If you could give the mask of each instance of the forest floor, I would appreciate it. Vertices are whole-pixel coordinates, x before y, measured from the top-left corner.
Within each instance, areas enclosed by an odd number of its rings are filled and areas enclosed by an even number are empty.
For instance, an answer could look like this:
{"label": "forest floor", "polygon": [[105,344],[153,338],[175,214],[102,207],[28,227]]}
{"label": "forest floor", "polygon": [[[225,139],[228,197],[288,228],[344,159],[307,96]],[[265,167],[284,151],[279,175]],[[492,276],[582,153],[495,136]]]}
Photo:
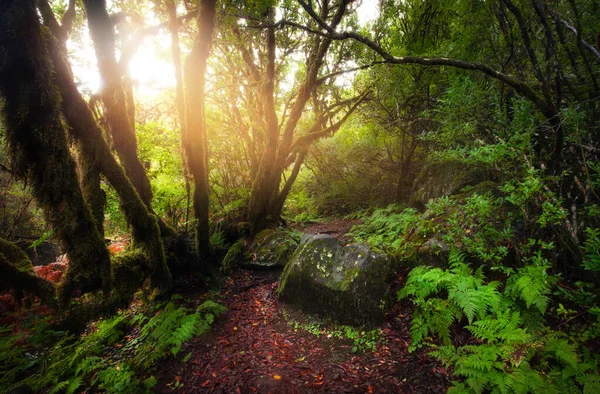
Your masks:
{"label": "forest floor", "polygon": [[[319,336],[300,327],[308,317],[298,310],[279,302],[276,294],[279,283],[280,271],[248,271],[242,270],[225,279],[220,293],[198,295],[191,287],[181,293],[185,298],[199,304],[209,297],[229,308],[216,321],[209,333],[185,345],[177,359],[170,358],[159,363],[155,372],[159,381],[158,392],[196,393],[404,393],[444,393],[450,385],[450,376],[440,363],[422,351],[408,352],[410,341],[409,330],[412,312],[409,302],[395,303],[379,330],[380,334],[374,351],[368,350],[353,352],[353,341],[327,335],[326,327]],[[333,225],[333,230],[340,228],[340,223]]]}

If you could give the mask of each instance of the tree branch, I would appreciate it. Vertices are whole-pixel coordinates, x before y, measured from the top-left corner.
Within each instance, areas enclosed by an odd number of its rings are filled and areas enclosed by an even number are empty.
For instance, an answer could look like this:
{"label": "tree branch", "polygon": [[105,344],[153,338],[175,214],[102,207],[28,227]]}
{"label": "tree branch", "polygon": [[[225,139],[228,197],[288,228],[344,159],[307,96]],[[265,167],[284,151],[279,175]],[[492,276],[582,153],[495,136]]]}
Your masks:
{"label": "tree branch", "polygon": [[350,100],[355,101],[355,102],[339,121],[323,129],[312,131],[305,135],[297,138],[292,145],[290,150],[292,154],[306,148],[312,144],[312,143],[321,138],[336,132],[365,99],[370,95],[370,91],[366,91],[359,96]]}
{"label": "tree branch", "polygon": [[[573,25],[569,24],[566,20],[562,19],[558,13],[554,11],[550,11],[551,14],[556,17],[559,22],[578,37],[580,36],[577,29]],[[584,40],[580,39],[581,44],[587,49],[595,55],[598,60],[600,60],[600,33],[598,37],[599,42],[598,43],[599,48],[595,48],[595,47]]]}
{"label": "tree branch", "polygon": [[546,115],[553,116],[551,109],[546,101],[532,87],[510,75],[501,72],[494,69],[489,66],[479,62],[468,62],[456,59],[439,57],[430,58],[426,57],[410,56],[398,57],[394,56],[385,50],[378,44],[369,38],[355,32],[348,31],[342,32],[338,32],[315,13],[315,11],[302,0],[298,1],[305,10],[317,23],[324,31],[319,31],[288,21],[281,21],[276,24],[281,26],[286,25],[293,26],[317,35],[340,41],[351,39],[361,43],[371,49],[384,59],[380,63],[396,64],[400,65],[405,64],[416,64],[426,66],[448,66],[473,71],[479,71],[510,86],[520,95],[532,101],[540,111]]}

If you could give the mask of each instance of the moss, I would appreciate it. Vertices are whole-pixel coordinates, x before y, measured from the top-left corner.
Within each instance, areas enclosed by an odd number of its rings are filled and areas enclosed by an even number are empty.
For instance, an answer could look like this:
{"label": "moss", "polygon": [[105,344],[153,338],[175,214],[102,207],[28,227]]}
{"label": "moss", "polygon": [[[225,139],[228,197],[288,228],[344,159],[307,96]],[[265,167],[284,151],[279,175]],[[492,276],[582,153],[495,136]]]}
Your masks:
{"label": "moss", "polygon": [[299,246],[283,273],[278,293],[281,300],[299,305],[310,312],[332,317],[340,322],[352,324],[370,324],[382,320],[388,303],[390,284],[389,280],[394,269],[393,263],[385,256],[374,253],[363,245],[342,246],[335,238],[323,235],[307,237]]}
{"label": "moss", "polygon": [[75,85],[69,65],[56,42],[50,41],[52,59],[56,69],[56,80],[63,98],[63,112],[73,135],[93,156],[93,160],[100,171],[118,194],[121,208],[127,221],[132,226],[132,233],[135,243],[143,247],[148,255],[148,261],[150,268],[151,284],[163,292],[167,292],[171,285],[171,274],[167,266],[158,220],[142,199],[126,174],[124,169],[115,158],[104,137],[104,133],[96,122],[90,109]]}
{"label": "moss", "polygon": [[26,273],[34,274],[32,263],[28,256],[17,246],[10,242],[1,238],[0,239],[0,252],[11,265],[20,271]]}
{"label": "moss", "polygon": [[261,231],[255,238],[250,253],[248,253],[249,266],[256,268],[265,268],[284,267],[290,259],[298,245],[298,241],[294,234],[285,230],[278,230],[269,229]]}
{"label": "moss", "polygon": [[448,159],[433,162],[427,165],[421,172],[415,181],[413,187],[415,192],[411,199],[413,204],[418,203],[426,204],[431,199],[455,194],[465,187],[476,185],[489,180],[495,177],[495,173],[492,169],[478,165],[469,164],[457,159]]}
{"label": "moss", "polygon": [[53,80],[53,70],[47,49],[48,32],[41,27],[33,0],[26,0],[22,2],[9,2],[0,15],[0,23],[6,30],[0,37],[0,50],[3,54],[3,60],[0,64],[0,94],[3,100],[2,113],[13,170],[32,187],[33,194],[55,232],[69,258],[70,264],[59,288],[59,300],[66,304],[77,287],[84,293],[102,289],[106,292],[110,290],[110,262],[109,255],[80,189],[73,158],[69,149],[60,111],[61,96]]}
{"label": "moss", "polygon": [[0,283],[7,287],[12,288],[20,292],[27,292],[39,297],[43,302],[52,306],[56,306],[56,291],[55,287],[51,282],[39,277],[34,273],[32,264],[28,257],[15,245],[7,241],[0,238]]}
{"label": "moss", "polygon": [[98,231],[103,238],[104,236],[104,213],[107,202],[106,194],[101,187],[101,176],[92,149],[79,142],[77,149],[78,149],[77,161],[79,176],[79,180],[84,198],[90,208]]}
{"label": "moss", "polygon": [[456,200],[464,200],[476,194],[482,195],[485,194],[490,193],[498,197],[502,194],[499,188],[497,183],[492,181],[485,181],[479,183],[475,185],[469,185],[461,189],[459,194],[452,195],[452,198]]}
{"label": "moss", "polygon": [[119,302],[128,303],[132,296],[141,286],[148,273],[147,258],[145,251],[140,249],[126,252],[120,254],[113,259],[112,265],[113,287],[112,297],[115,302]]}
{"label": "moss", "polygon": [[244,247],[242,241],[238,241],[230,247],[227,253],[222,262],[220,270],[222,275],[228,275],[236,268],[241,264],[244,258]]}

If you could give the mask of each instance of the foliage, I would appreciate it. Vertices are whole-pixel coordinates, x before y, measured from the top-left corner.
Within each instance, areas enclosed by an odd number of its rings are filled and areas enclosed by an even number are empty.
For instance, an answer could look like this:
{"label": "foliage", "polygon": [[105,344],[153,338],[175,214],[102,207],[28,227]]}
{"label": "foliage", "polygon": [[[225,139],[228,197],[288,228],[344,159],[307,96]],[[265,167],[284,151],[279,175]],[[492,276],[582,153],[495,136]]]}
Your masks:
{"label": "foliage", "polygon": [[385,208],[377,209],[370,215],[362,215],[364,223],[353,228],[351,234],[358,240],[366,242],[375,247],[381,249],[385,249],[394,254],[399,254],[407,250],[409,243],[407,243],[409,237],[423,225],[423,220],[416,210],[412,208],[402,209],[401,206],[392,204]]}
{"label": "foliage", "polygon": [[583,264],[584,269],[595,272],[600,272],[600,229],[586,228],[586,233],[587,239],[583,243],[582,247],[584,251],[585,257]]}
{"label": "foliage", "polygon": [[[141,379],[142,371],[148,371],[156,361],[170,354],[176,356],[187,341],[209,330],[215,318],[224,311],[224,307],[209,300],[193,310],[182,306],[178,307],[172,302],[157,305],[148,311],[123,311],[110,318],[98,322],[92,326],[92,331],[78,338],[61,331],[52,330],[46,320],[31,320],[31,329],[12,334],[9,328],[3,330],[0,342],[0,348],[5,356],[0,371],[0,388],[5,391],[28,388],[35,391],[44,390],[71,393],[78,392],[84,387],[93,387],[112,393],[128,393],[149,392],[156,383],[156,379],[152,377]],[[137,334],[127,334],[134,327]]]}
{"label": "foliage", "polygon": [[[454,376],[462,379],[456,382],[451,392],[556,392],[592,392],[597,389],[600,379],[597,374],[598,358],[576,343],[577,338],[548,328],[539,330],[550,302],[549,296],[554,278],[547,273],[548,263],[538,255],[523,267],[515,271],[504,284],[496,281],[487,282],[482,270],[473,271],[465,261],[462,253],[453,248],[449,261],[451,268],[444,270],[439,268],[417,267],[410,273],[405,286],[399,293],[399,299],[410,298],[416,306],[411,329],[412,348],[421,347],[435,336],[441,340],[442,344],[434,347],[433,355],[454,368]],[[464,324],[473,339],[469,345],[456,345],[452,343],[451,332],[454,324]]]}

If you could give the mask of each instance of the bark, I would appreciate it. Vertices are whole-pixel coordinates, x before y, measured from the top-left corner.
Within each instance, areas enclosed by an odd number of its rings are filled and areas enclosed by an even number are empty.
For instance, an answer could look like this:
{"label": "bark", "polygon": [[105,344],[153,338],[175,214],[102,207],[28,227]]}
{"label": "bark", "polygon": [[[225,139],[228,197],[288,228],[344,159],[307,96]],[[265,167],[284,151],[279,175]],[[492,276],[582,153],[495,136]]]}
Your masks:
{"label": "bark", "polygon": [[101,189],[101,175],[95,159],[93,150],[78,142],[77,151],[77,162],[79,177],[79,183],[84,197],[91,210],[98,232],[104,239],[104,214],[107,201],[106,193]]}
{"label": "bark", "polygon": [[20,248],[10,242],[0,238],[0,282],[6,286],[13,289],[30,293],[40,298],[41,302],[52,306],[56,306],[56,289],[54,284],[36,275],[33,270],[33,266],[30,260]]}
{"label": "bark", "polygon": [[105,0],[83,0],[87,14],[90,33],[93,41],[98,62],[98,67],[103,85],[102,99],[106,112],[106,118],[108,123],[116,152],[128,176],[146,205],[151,208],[152,193],[149,180],[142,164],[137,155],[137,141],[128,111],[127,96],[122,83],[120,69],[115,56],[115,41],[113,25],[107,12]]}
{"label": "bark", "polygon": [[99,170],[118,194],[121,207],[127,221],[132,227],[132,233],[134,240],[142,246],[148,255],[149,261],[151,286],[167,292],[171,284],[171,275],[166,264],[161,234],[156,216],[152,214],[144,203],[122,167],[117,161],[103,136],[103,131],[96,122],[92,112],[78,90],[65,55],[57,44],[51,44],[51,55],[55,70],[55,79],[63,99],[62,104],[62,111],[74,138],[89,152],[88,156],[93,160],[93,166]]}
{"label": "bark", "polygon": [[77,287],[84,293],[102,289],[107,293],[110,289],[110,258],[103,239],[98,232],[90,211],[84,199],[79,185],[74,161],[70,153],[64,128],[61,121],[60,104],[61,98],[57,88],[52,81],[53,71],[47,48],[48,38],[42,31],[36,11],[34,0],[7,0],[0,3],[0,23],[4,32],[0,37],[0,51],[3,55],[0,65],[0,91],[3,101],[2,114],[14,170],[32,186],[34,196],[44,211],[70,261],[69,266],[58,289],[60,304],[66,304]]}
{"label": "bark", "polygon": [[[275,108],[274,95],[275,68],[276,45],[274,28],[268,28],[266,32],[266,44],[267,48],[266,53],[267,62],[265,80],[262,95],[262,105],[266,120],[265,141],[265,147],[259,164],[258,171],[253,183],[251,193],[249,205],[249,213],[252,232],[256,233],[268,225],[268,222],[274,219],[268,217],[269,206],[272,197],[279,184],[274,182],[273,168],[275,164],[279,134],[279,130]],[[275,12],[274,8],[270,8],[266,13],[266,17],[269,22],[273,21]],[[248,52],[243,53],[247,59],[249,55]],[[245,63],[249,63],[248,58]]]}
{"label": "bark", "polygon": [[[120,161],[142,200],[152,214],[152,192],[150,183],[144,167],[137,154],[137,139],[135,133],[135,107],[132,88],[130,82],[125,86],[122,80],[123,68],[127,68],[128,62],[117,63],[115,52],[115,39],[113,23],[106,10],[106,0],[84,0],[84,5],[87,13],[89,30],[94,44],[100,74],[103,85],[101,96],[105,111],[105,116],[108,123],[113,144]],[[158,223],[163,236],[175,236],[176,232],[157,217]]]}
{"label": "bark", "polygon": [[208,156],[205,114],[205,84],[207,63],[212,43],[212,37],[215,27],[216,0],[201,0],[197,16],[198,30],[190,53],[187,59],[185,69],[185,88],[186,116],[184,150],[188,167],[194,181],[193,207],[196,220],[196,246],[200,257],[210,256],[209,215]]}
{"label": "bark", "polygon": [[[94,160],[89,149],[78,143],[76,158],[80,185],[85,199],[92,212],[97,228],[102,237],[104,237],[104,212],[106,204],[106,197],[105,193],[101,188],[101,179],[100,174],[95,165]],[[67,53],[67,49],[66,44],[75,14],[75,5],[73,0],[70,1],[68,10],[63,17],[61,25],[57,20],[52,9],[47,0],[38,0],[37,4],[44,22],[56,39],[51,45],[58,44],[62,53]]]}
{"label": "bark", "polygon": [[275,217],[280,217],[283,209],[284,204],[292,188],[293,184],[296,180],[302,165],[303,164],[307,154],[307,150],[301,150],[297,155],[293,169],[283,188],[280,192],[276,200],[272,210],[272,215]]}
{"label": "bark", "polygon": [[[133,241],[141,245],[148,256],[150,269],[150,285],[162,291],[168,290],[171,283],[171,275],[166,265],[164,249],[156,216],[148,209],[142,200],[120,164],[116,160],[105,138],[106,133],[97,123],[93,113],[76,86],[70,65],[68,61],[65,46],[59,40],[49,40],[50,55],[54,66],[55,80],[62,96],[62,110],[72,136],[77,142],[81,150],[86,152],[86,159],[90,171],[96,171],[104,176],[117,193],[122,210],[128,223],[132,228]],[[54,33],[59,26],[55,19],[54,14],[42,11],[45,25]],[[48,3],[44,0],[39,0],[40,9],[47,7]]]}
{"label": "bark", "polygon": [[168,27],[171,37],[171,51],[176,80],[176,94],[175,98],[181,139],[182,157],[182,161],[184,164],[184,173],[187,201],[185,224],[185,230],[187,234],[189,218],[190,186],[191,181],[184,151],[184,143],[187,134],[186,129],[185,106],[185,101],[183,83],[183,78],[181,62],[181,53],[178,29],[180,23],[177,17],[176,8],[176,4],[174,0],[166,0],[165,4],[169,21],[168,22]]}

